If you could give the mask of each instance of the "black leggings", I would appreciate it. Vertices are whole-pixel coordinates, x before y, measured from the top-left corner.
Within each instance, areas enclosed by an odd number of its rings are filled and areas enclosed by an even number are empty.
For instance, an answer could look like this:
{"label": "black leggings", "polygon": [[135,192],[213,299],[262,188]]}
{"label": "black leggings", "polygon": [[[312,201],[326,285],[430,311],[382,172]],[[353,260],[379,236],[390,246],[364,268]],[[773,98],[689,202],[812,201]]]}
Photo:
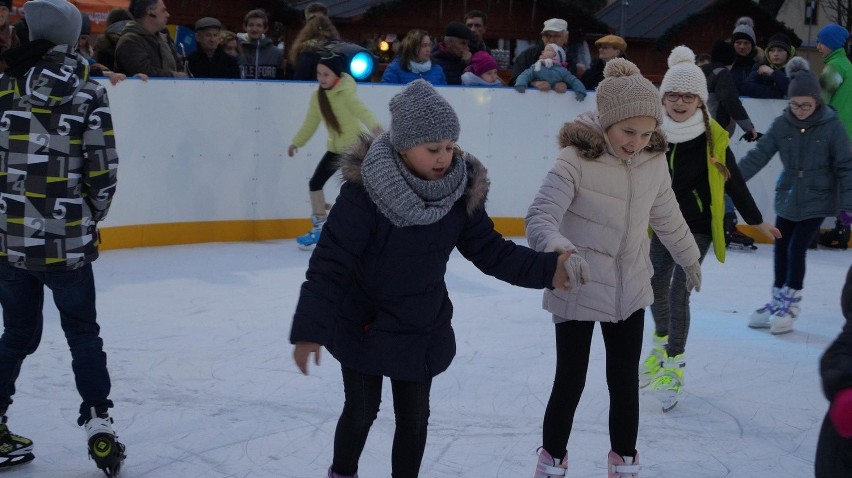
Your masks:
{"label": "black leggings", "polygon": [[824,218],[815,218],[798,221],[792,221],[779,216],[776,219],[776,226],[782,234],[781,238],[775,239],[774,250],[774,287],[780,288],[786,286],[798,290],[802,290],[805,273],[805,266],[807,249],[818,233]]}
{"label": "black leggings", "polygon": [[327,151],[321,159],[309,181],[309,191],[318,191],[322,190],[326,183],[336,172],[338,168],[340,155],[329,151]]}
{"label": "black leggings", "polygon": [[[362,374],[350,368],[342,367],[345,396],[344,408],[337,425],[334,441],[334,455],[332,469],[336,473],[347,476],[356,474],[359,460],[371,426],[378,414],[381,397],[383,377],[379,376]],[[429,399],[431,384],[431,377],[424,382],[411,382],[391,379],[396,427],[392,447],[392,478],[414,478],[418,475],[425,447],[429,414]]]}
{"label": "black leggings", "polygon": [[[606,378],[610,397],[609,420],[609,431],[612,450],[622,456],[634,456],[639,420],[639,392],[637,371],[641,352],[644,324],[644,309],[639,309],[623,321],[615,323],[601,322],[601,328],[606,350]],[[543,447],[552,457],[561,458],[565,457],[567,444],[571,431],[575,412],[585,385],[592,338],[595,322],[570,320],[556,324],[557,365],[553,388],[546,409],[543,426]]]}

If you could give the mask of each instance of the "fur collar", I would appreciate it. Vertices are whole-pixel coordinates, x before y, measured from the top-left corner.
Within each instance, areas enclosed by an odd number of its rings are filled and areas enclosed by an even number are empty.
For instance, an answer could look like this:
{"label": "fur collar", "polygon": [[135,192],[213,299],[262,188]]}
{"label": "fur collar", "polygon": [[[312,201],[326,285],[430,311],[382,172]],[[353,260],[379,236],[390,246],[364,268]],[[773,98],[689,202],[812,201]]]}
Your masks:
{"label": "fur collar", "polygon": [[[606,139],[602,135],[602,133],[591,126],[578,121],[575,121],[564,124],[559,133],[558,139],[560,148],[571,146],[575,147],[579,155],[585,159],[595,159],[603,155],[607,149]],[[659,128],[653,133],[649,143],[644,150],[651,153],[664,153],[667,148],[667,142],[664,135]]]}
{"label": "fur collar", "polygon": [[[468,169],[468,184],[465,190],[464,196],[466,203],[466,208],[469,216],[479,209],[484,208],[490,184],[485,166],[474,156],[466,152],[461,152]],[[342,174],[345,181],[363,185],[361,166],[371,144],[381,131],[373,131],[375,132],[362,134],[356,142],[346,152],[342,154],[339,163]]]}

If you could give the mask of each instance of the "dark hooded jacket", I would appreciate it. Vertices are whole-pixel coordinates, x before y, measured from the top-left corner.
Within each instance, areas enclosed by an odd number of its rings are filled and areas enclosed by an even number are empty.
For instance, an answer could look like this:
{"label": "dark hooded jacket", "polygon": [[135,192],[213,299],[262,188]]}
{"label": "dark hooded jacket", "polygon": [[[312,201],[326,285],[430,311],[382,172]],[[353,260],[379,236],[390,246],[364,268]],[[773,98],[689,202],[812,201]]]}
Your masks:
{"label": "dark hooded jacket", "polygon": [[[820,372],[824,394],[829,401],[833,401],[836,394],[845,389],[852,388],[852,267],[848,272],[841,296],[841,306],[845,324],[841,332],[835,340],[828,348],[822,357],[820,363]],[[816,478],[827,478],[852,476],[852,438],[840,437],[827,415],[821,429],[817,447],[815,464]]]}
{"label": "dark hooded jacket", "polygon": [[[448,259],[455,248],[482,271],[499,279],[521,287],[540,288],[550,287],[557,262],[557,253],[538,253],[505,239],[498,233],[484,209],[489,184],[484,166],[469,153],[462,156],[468,171],[468,183],[464,194],[440,220],[430,225],[398,227],[382,214],[363,185],[361,165],[374,138],[364,138],[342,157],[341,168],[345,181],[324,226],[321,238],[311,258],[293,321],[290,342],[312,342],[324,345],[342,365],[362,373],[409,381],[423,381],[446,370],[455,355],[455,338],[451,323],[453,309],[444,279]],[[388,141],[386,133],[374,141]]]}
{"label": "dark hooded jacket", "polygon": [[5,159],[0,163],[2,207],[0,211],[0,254],[12,265],[34,271],[63,271],[83,266],[97,258],[99,238],[96,223],[107,215],[116,186],[118,159],[106,88],[88,78],[88,63],[66,46],[56,46],[44,40],[38,40],[6,52],[10,70],[0,77],[0,155]]}

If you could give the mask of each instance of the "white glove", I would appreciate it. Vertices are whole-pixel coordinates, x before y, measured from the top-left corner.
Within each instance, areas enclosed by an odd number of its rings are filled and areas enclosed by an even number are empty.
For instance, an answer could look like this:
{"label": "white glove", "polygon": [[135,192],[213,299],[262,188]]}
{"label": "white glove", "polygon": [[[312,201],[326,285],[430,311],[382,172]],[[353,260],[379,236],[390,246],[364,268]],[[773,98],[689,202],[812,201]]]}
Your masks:
{"label": "white glove", "polygon": [[572,288],[576,288],[588,282],[590,273],[587,261],[581,256],[575,253],[568,258],[564,264],[567,274],[569,280],[569,284]]}
{"label": "white glove", "polygon": [[686,282],[687,290],[690,291],[695,290],[696,292],[700,292],[701,282],[701,267],[700,262],[696,261],[696,262],[690,265],[683,268],[686,276]]}

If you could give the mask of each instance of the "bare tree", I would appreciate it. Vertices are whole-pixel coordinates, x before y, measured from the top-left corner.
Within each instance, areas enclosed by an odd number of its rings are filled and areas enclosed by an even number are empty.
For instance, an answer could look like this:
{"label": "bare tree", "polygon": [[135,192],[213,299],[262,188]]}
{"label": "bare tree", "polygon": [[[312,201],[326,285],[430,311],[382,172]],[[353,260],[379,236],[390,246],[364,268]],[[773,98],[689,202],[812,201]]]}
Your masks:
{"label": "bare tree", "polygon": [[839,25],[844,27],[848,30],[852,25],[852,0],[822,0],[817,3],[821,4],[822,10],[827,14],[829,19]]}

